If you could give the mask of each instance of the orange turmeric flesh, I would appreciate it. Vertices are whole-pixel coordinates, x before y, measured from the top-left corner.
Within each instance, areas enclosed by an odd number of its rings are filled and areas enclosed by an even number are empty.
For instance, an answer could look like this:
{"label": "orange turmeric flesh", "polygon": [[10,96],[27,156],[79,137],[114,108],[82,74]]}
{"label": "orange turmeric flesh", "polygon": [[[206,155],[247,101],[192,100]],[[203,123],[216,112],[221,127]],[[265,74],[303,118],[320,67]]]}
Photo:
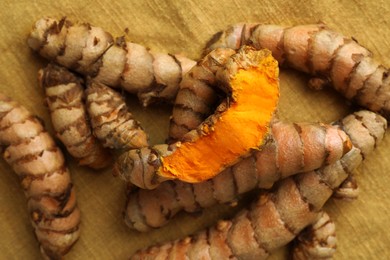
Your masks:
{"label": "orange turmeric flesh", "polygon": [[[173,153],[161,158],[162,164],[157,172],[162,176],[169,178],[176,178],[186,182],[200,182],[214,177],[225,168],[235,164],[239,159],[248,155],[254,149],[259,149],[264,142],[266,136],[269,131],[269,125],[277,106],[279,97],[278,65],[276,61],[268,50],[255,51],[250,48],[245,48],[244,60],[237,61],[233,59],[244,59],[240,57],[234,57],[230,63],[231,69],[228,64],[224,72],[228,76],[227,84],[231,91],[230,102],[225,102],[226,109],[220,109],[200,126],[197,132],[201,134],[193,140],[179,144]],[[243,55],[240,51],[237,55]]]}

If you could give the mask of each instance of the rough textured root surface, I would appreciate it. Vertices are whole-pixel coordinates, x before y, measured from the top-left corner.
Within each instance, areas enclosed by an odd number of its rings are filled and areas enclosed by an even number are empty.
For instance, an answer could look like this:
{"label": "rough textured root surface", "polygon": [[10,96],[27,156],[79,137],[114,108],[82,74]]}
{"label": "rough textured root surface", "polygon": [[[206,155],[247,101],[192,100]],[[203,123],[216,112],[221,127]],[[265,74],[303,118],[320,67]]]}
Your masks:
{"label": "rough textured root surface", "polygon": [[[343,119],[341,123],[351,137],[355,137],[354,142],[354,147],[336,163],[324,167],[318,170],[300,174],[283,180],[271,191],[262,193],[257,201],[251,207],[240,212],[230,221],[221,221],[217,225],[190,237],[141,250],[135,253],[131,259],[170,259],[199,259],[201,255],[206,259],[226,259],[230,258],[245,259],[264,259],[276,249],[290,242],[306,227],[315,223],[318,218],[319,213],[324,204],[331,196],[333,192],[361,162],[364,156],[374,149],[383,137],[387,126],[384,118],[367,111],[361,111],[353,114]],[[370,128],[362,124],[363,120],[372,120]],[[356,127],[350,128],[348,127],[356,121]],[[374,142],[366,141],[374,138]]]}
{"label": "rough textured root surface", "polygon": [[30,114],[26,109],[2,94],[0,94],[0,144],[4,149],[4,158],[21,180],[21,185],[26,195],[29,214],[44,257],[51,259],[61,259],[70,249],[79,237],[79,231],[80,213],[76,205],[75,193],[68,170],[64,164],[64,158],[62,153],[48,133],[44,129],[39,120]]}
{"label": "rough textured root surface", "polygon": [[[249,157],[244,159],[231,168],[225,170],[225,175],[232,171],[236,175],[240,172],[251,172],[245,176],[250,176],[259,182],[258,183],[251,180],[252,185],[267,188],[271,187],[273,183],[279,179],[298,172],[302,172],[312,170],[336,161],[347,151],[349,140],[345,133],[332,126],[323,124],[274,122],[272,125],[270,135],[261,150],[255,152]],[[155,147],[129,151],[121,155],[116,162],[116,169],[118,173],[125,181],[130,182],[144,189],[151,189],[155,188],[159,181],[165,181],[169,179],[160,177],[156,174],[157,169],[161,166],[160,158],[172,153],[171,146],[165,145],[157,145]],[[243,183],[247,182],[243,179]],[[150,180],[145,182],[145,179]]]}
{"label": "rough textured root surface", "polygon": [[210,114],[212,114],[218,102],[218,89],[216,86],[217,83],[216,72],[225,65],[229,57],[236,53],[234,50],[221,48],[211,52],[194,66],[183,78],[180,84],[180,88],[175,101],[169,128],[169,142],[180,141],[185,134],[199,126]]}
{"label": "rough textured root surface", "polygon": [[[157,161],[160,165],[155,173],[145,173],[145,175],[158,175],[167,179],[177,179],[187,182],[196,183],[210,179],[250,154],[253,149],[259,149],[264,143],[269,133],[269,127],[274,115],[279,97],[279,87],[277,63],[268,50],[257,51],[249,47],[244,47],[231,57],[227,62],[225,67],[219,71],[220,82],[219,87],[224,90],[227,96],[212,115],[202,122],[200,126],[185,135],[182,142],[176,142],[164,150],[171,152],[164,154],[154,153],[150,160],[150,165]],[[123,165],[124,161],[131,162],[125,158],[126,153],[119,161],[116,167],[120,175],[122,171],[131,171],[134,165]],[[153,170],[152,166],[145,170]]]}
{"label": "rough textured root surface", "polygon": [[206,52],[219,47],[225,47],[237,49],[242,45],[249,45],[259,48],[268,48],[281,65],[285,65],[310,74],[314,78],[308,83],[314,88],[320,88],[326,85],[331,85],[348,99],[352,100],[358,104],[376,112],[383,114],[386,118],[390,118],[390,78],[388,69],[373,59],[371,52],[359,44],[353,38],[349,38],[327,28],[324,24],[302,25],[291,27],[286,27],[275,25],[253,24],[236,24],[226,30],[215,35],[206,48]]}
{"label": "rough textured root surface", "polygon": [[[152,190],[140,190],[129,194],[125,216],[126,223],[131,228],[145,231],[165,225],[178,212],[182,210],[193,212],[202,208],[210,207],[218,203],[226,203],[237,199],[239,195],[256,188],[270,188],[278,180],[300,172],[310,171],[334,163],[349,151],[351,144],[346,134],[335,126],[315,123],[287,123],[278,121],[272,125],[270,138],[261,150],[224,171],[219,175],[208,181],[196,184],[185,183],[178,181],[169,181]],[[141,153],[129,152],[128,160],[137,160],[130,164],[134,165],[133,172],[128,172],[126,176],[122,176],[127,182],[134,181],[136,175],[138,180],[150,169],[149,174],[153,173],[158,164],[149,160],[152,149]],[[136,185],[151,189],[155,187],[156,181],[150,182],[137,182]],[[151,163],[146,167],[141,162]]]}
{"label": "rough textured root surface", "polygon": [[182,76],[196,63],[180,55],[174,55],[151,52],[145,47],[135,43],[125,41],[123,37],[115,40],[112,35],[100,28],[92,26],[86,23],[80,24],[73,24],[64,18],[60,20],[49,18],[42,18],[36,22],[28,40],[28,45],[44,57],[77,72],[91,77],[111,87],[121,87],[131,93],[138,95],[141,102],[145,106],[155,101],[163,101],[172,102],[176,96]]}
{"label": "rough textured root surface", "polygon": [[334,191],[333,198],[345,200],[350,201],[357,199],[360,191],[358,186],[357,181],[354,176],[355,175],[350,175],[338,188]]}
{"label": "rough textured root surface", "polygon": [[38,79],[40,84],[44,89],[46,97],[46,102],[50,111],[51,119],[57,137],[63,143],[70,154],[78,160],[80,165],[85,165],[95,169],[103,168],[109,165],[113,161],[108,150],[104,149],[97,139],[93,136],[84,103],[84,89],[82,80],[75,75],[64,68],[50,63],[46,68],[39,71]]}
{"label": "rough textured root surface", "polygon": [[336,236],[336,231],[334,222],[330,218],[328,214],[323,211],[316,222],[311,225],[303,230],[297,237],[294,242],[294,246],[292,252],[292,259],[297,260],[310,260],[308,259],[317,260],[328,260],[332,259],[336,251],[336,245],[337,241]]}
{"label": "rough textured root surface", "polygon": [[86,92],[86,105],[94,134],[103,144],[103,146],[115,149],[124,149],[126,150],[148,146],[148,137],[140,125],[140,123],[134,119],[133,115],[129,111],[124,99],[119,93],[103,84],[95,81],[89,80]]}

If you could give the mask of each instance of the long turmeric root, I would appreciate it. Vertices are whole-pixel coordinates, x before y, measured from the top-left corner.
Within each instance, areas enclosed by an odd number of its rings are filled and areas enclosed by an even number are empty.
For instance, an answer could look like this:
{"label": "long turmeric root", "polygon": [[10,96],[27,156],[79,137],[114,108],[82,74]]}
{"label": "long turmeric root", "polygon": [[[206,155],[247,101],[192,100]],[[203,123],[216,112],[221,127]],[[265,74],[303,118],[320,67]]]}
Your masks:
{"label": "long turmeric root", "polygon": [[[272,125],[270,138],[260,151],[255,152],[254,154],[222,172],[216,177],[205,182],[194,184],[172,181],[165,182],[153,190],[139,190],[129,194],[125,214],[125,222],[131,228],[141,231],[145,231],[163,226],[181,210],[192,212],[221,203],[226,203],[235,200],[239,195],[256,188],[270,188],[278,180],[300,172],[310,171],[334,163],[350,150],[350,141],[344,132],[330,125],[303,123],[291,123],[277,122]],[[138,168],[137,172],[150,167],[149,165],[145,167],[141,163],[135,162]],[[129,176],[124,176],[128,182],[135,178],[133,173]],[[144,158],[143,163],[153,163]],[[154,187],[152,182],[146,188]]]}
{"label": "long turmeric root", "polygon": [[41,252],[45,258],[60,259],[67,253],[79,237],[80,212],[76,205],[75,191],[71,181],[69,172],[64,163],[63,155],[50,136],[44,129],[39,120],[30,114],[26,109],[2,94],[0,94],[0,144],[4,149],[4,158],[21,180],[21,184],[27,198],[28,209],[34,230],[41,247]]}
{"label": "long turmeric root", "polygon": [[[288,243],[307,226],[313,224],[318,217],[318,213],[332,194],[333,190],[339,186],[347,177],[376,146],[382,140],[387,124],[385,119],[368,111],[361,111],[347,117],[341,121],[341,125],[353,141],[354,147],[340,160],[336,163],[326,166],[319,170],[301,174],[282,180],[272,192],[264,192],[257,201],[251,207],[240,212],[230,221],[221,221],[215,226],[199,233],[191,237],[166,243],[162,245],[138,251],[131,259],[180,259],[184,258],[193,259],[228,259],[232,258],[245,259],[264,259],[276,249]],[[371,125],[365,125],[368,121]]]}
{"label": "long turmeric root", "polygon": [[37,21],[28,39],[28,45],[44,57],[68,68],[89,76],[96,80],[112,87],[120,86],[130,93],[137,94],[143,105],[147,105],[157,100],[173,101],[176,96],[182,76],[196,63],[182,56],[157,53],[153,53],[141,45],[125,41],[122,37],[114,40],[113,36],[99,28],[86,24],[73,24],[65,19],[57,20],[49,18],[43,18]]}
{"label": "long turmeric root", "polygon": [[69,153],[79,161],[80,165],[85,165],[97,169],[108,166],[112,161],[111,156],[108,150],[104,149],[97,139],[93,136],[84,103],[84,89],[82,85],[82,80],[64,68],[50,63],[45,69],[40,70],[38,78],[40,85],[44,88],[46,96],[46,101],[50,111],[52,123],[57,136],[66,147]]}
{"label": "long turmeric root", "polygon": [[302,260],[317,259],[319,260],[332,259],[336,251],[336,245],[337,241],[335,231],[335,225],[327,213],[321,212],[318,220],[314,223],[308,227],[303,230],[294,241],[294,247],[292,251],[292,260]]}
{"label": "long turmeric root", "polygon": [[[250,176],[258,181],[257,184],[252,178],[249,182],[253,187],[258,186],[261,188],[270,188],[274,182],[282,178],[298,172],[308,171],[336,161],[348,150],[348,146],[349,140],[345,133],[331,126],[321,124],[299,123],[292,124],[281,122],[276,122],[272,124],[269,138],[260,151],[256,151],[249,157],[244,159],[231,168],[227,168],[223,173],[225,175],[230,174],[239,175],[239,172],[247,172],[246,176]],[[157,145],[151,148],[146,147],[139,150],[131,150],[120,156],[116,162],[116,168],[118,173],[125,181],[130,182],[144,189],[153,189],[160,183],[169,179],[156,175],[156,172],[161,165],[159,157],[163,157],[171,152],[168,145]]]}
{"label": "long turmeric root", "polygon": [[373,59],[371,53],[355,41],[329,29],[324,24],[306,25],[301,25],[293,27],[285,27],[274,25],[252,24],[238,24],[230,27],[226,30],[218,33],[211,39],[206,48],[206,52],[219,47],[226,47],[236,49],[243,45],[251,45],[258,49],[268,48],[281,65],[285,65],[310,74],[314,77],[309,83],[312,87],[319,88],[325,85],[331,85],[348,99],[353,100],[358,104],[381,114],[390,119],[390,82],[389,71]]}
{"label": "long turmeric root", "polygon": [[218,81],[215,74],[225,65],[229,57],[235,54],[235,50],[222,48],[211,52],[206,56],[184,76],[180,84],[180,88],[176,97],[172,113],[172,117],[170,121],[169,134],[169,141],[171,142],[180,140],[185,134],[199,126],[214,110],[218,100],[218,97],[216,85]]}
{"label": "long turmeric root", "polygon": [[86,92],[86,103],[87,109],[91,122],[95,136],[103,143],[103,146],[115,149],[130,149],[144,147],[148,145],[148,137],[140,125],[140,123],[134,119],[132,114],[128,110],[126,103],[122,96],[114,90],[101,83],[96,82],[92,80],[88,82],[88,86]]}
{"label": "long turmeric root", "polygon": [[[241,48],[239,52],[231,57],[223,70],[219,71],[222,85],[230,95],[230,99],[223,102],[219,105],[215,113],[205,120],[197,129],[190,132],[185,136],[182,143],[178,142],[172,145],[164,155],[155,154],[154,162],[160,161],[155,174],[167,179],[178,179],[188,182],[200,182],[214,177],[225,168],[233,165],[242,157],[248,156],[252,149],[258,149],[263,143],[269,131],[269,125],[276,109],[279,97],[278,72],[277,63],[267,50],[256,51],[252,48]],[[126,165],[126,161],[132,162],[126,158],[129,154],[124,154],[116,165],[116,169],[119,173],[129,171],[135,165]]]}

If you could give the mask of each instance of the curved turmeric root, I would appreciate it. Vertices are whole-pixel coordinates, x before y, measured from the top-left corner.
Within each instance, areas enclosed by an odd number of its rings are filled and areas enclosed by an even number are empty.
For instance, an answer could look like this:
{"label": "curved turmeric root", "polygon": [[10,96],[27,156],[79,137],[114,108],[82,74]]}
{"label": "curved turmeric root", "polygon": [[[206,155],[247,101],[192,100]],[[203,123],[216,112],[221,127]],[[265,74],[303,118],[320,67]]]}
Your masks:
{"label": "curved turmeric root", "polygon": [[[255,51],[251,48],[242,48],[238,53],[230,58],[226,65],[226,69],[222,70],[219,75],[225,84],[226,92],[230,92],[230,97],[218,106],[216,112],[202,123],[197,129],[190,132],[183,138],[183,143],[178,142],[172,145],[164,155],[156,154],[151,163],[159,161],[160,165],[154,174],[166,179],[179,179],[186,182],[200,182],[214,177],[225,168],[233,165],[242,157],[248,156],[252,149],[258,149],[264,142],[269,130],[269,125],[277,106],[279,96],[278,73],[277,63],[267,50]],[[132,162],[126,158],[129,154],[123,154],[116,165],[116,169],[118,173],[129,171],[135,165],[125,165],[125,161]],[[152,169],[150,166],[146,171]]]}
{"label": "curved turmeric root", "polygon": [[258,49],[265,48],[269,49],[281,65],[285,65],[310,74],[314,78],[308,83],[314,88],[320,88],[326,85],[331,85],[348,99],[373,111],[380,113],[390,119],[390,83],[389,70],[373,59],[371,52],[359,44],[353,39],[344,36],[327,28],[324,24],[302,25],[291,27],[286,27],[275,25],[251,24],[236,24],[226,30],[215,35],[206,48],[206,52],[219,47],[225,47],[236,49],[243,45],[251,45]]}
{"label": "curved turmeric root", "polygon": [[[215,177],[205,182],[194,184],[172,181],[165,182],[153,190],[145,190],[141,189],[129,194],[125,214],[125,222],[130,228],[145,232],[151,229],[163,226],[181,210],[191,212],[210,207],[218,203],[226,203],[237,199],[239,195],[256,188],[270,188],[277,181],[299,172],[307,172],[333,163],[340,159],[351,147],[350,140],[344,132],[331,125],[302,123],[291,123],[277,122],[272,124],[270,138],[260,151],[254,153],[231,167],[226,169]],[[141,164],[135,163],[140,171],[146,167]],[[154,187],[153,183],[145,188]],[[123,177],[131,178],[133,175]]]}
{"label": "curved turmeric root", "polygon": [[319,260],[332,259],[336,251],[336,245],[337,241],[335,231],[335,225],[327,213],[321,212],[318,220],[314,223],[308,227],[303,230],[294,241],[294,247],[292,251],[292,260],[313,260],[317,259]]}
{"label": "curved turmeric root", "polygon": [[39,120],[30,114],[26,109],[2,94],[0,94],[0,145],[4,147],[4,158],[20,178],[23,189],[27,198],[28,209],[32,223],[44,257],[50,259],[61,259],[70,249],[79,237],[80,212],[76,205],[76,200],[74,188],[71,182],[69,171],[64,164],[64,156],[51,137],[44,129]]}
{"label": "curved turmeric root", "polygon": [[43,18],[37,21],[28,39],[28,45],[44,57],[79,73],[90,76],[95,80],[112,87],[119,86],[131,93],[137,94],[143,105],[147,105],[157,100],[172,102],[176,96],[182,76],[196,63],[182,56],[157,53],[152,53],[146,48],[138,44],[127,42],[122,38],[114,40],[112,35],[100,28],[92,26],[86,23],[82,24],[73,24],[64,18],[60,20],[48,18]]}
{"label": "curved turmeric root", "polygon": [[115,149],[130,149],[144,147],[148,145],[148,137],[140,125],[140,123],[134,119],[132,114],[128,110],[126,103],[122,96],[114,90],[102,84],[91,80],[87,84],[88,86],[86,92],[86,104],[94,134],[103,144],[103,146]]}
{"label": "curved turmeric root", "polygon": [[82,85],[82,80],[64,68],[50,63],[45,69],[40,70],[38,78],[40,85],[44,88],[46,96],[46,101],[49,108],[52,122],[55,131],[58,138],[65,146],[70,154],[78,160],[80,165],[85,165],[95,169],[103,168],[107,166],[112,162],[112,158],[108,150],[104,149],[97,139],[93,136],[87,116],[87,112],[84,105],[84,89]]}
{"label": "curved turmeric root", "polygon": [[176,97],[169,126],[169,142],[180,141],[185,134],[199,126],[215,109],[218,101],[218,90],[216,86],[218,82],[216,75],[217,71],[223,68],[229,57],[236,53],[231,49],[220,48],[211,52],[206,56],[184,76],[180,84],[180,88]]}
{"label": "curved turmeric root", "polygon": [[[367,111],[362,111],[345,118],[341,123],[353,140],[354,147],[338,162],[311,172],[299,174],[293,177],[286,178],[279,183],[272,192],[263,192],[257,202],[253,203],[249,209],[245,209],[240,212],[230,221],[221,221],[216,225],[193,236],[177,240],[136,252],[131,259],[181,259],[185,258],[192,259],[229,259],[233,258],[244,259],[265,259],[276,249],[286,245],[306,227],[314,223],[318,217],[318,213],[332,194],[333,190],[341,184],[346,178],[376,146],[382,140],[387,125],[385,119]],[[367,119],[372,123],[368,128],[361,122]],[[350,128],[351,124],[357,127]]]}

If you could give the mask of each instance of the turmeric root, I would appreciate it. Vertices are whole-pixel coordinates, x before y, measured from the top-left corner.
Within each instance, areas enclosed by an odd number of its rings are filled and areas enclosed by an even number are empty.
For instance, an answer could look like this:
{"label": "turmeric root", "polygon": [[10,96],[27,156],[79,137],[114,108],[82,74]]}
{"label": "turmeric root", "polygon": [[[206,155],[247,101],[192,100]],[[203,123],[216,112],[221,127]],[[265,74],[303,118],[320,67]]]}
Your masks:
{"label": "turmeric root", "polygon": [[[185,136],[182,143],[174,143],[163,156],[156,154],[153,161],[159,160],[160,164],[155,174],[167,179],[179,179],[186,182],[200,182],[212,178],[226,168],[237,162],[240,158],[248,155],[252,149],[258,149],[264,142],[265,138],[269,131],[269,125],[277,105],[279,95],[278,80],[278,68],[276,62],[267,50],[255,51],[251,48],[242,48],[239,52],[231,57],[226,65],[226,69],[219,72],[227,92],[231,92],[229,100],[226,100],[219,105],[215,113],[203,122],[197,129],[190,132]],[[133,165],[123,165],[125,161],[132,162],[125,157],[129,154],[124,154],[116,166],[117,173],[131,170]]]}
{"label": "turmeric root", "polygon": [[88,82],[88,86],[86,92],[86,103],[87,109],[91,122],[95,136],[103,143],[103,146],[115,149],[130,149],[143,147],[148,145],[148,137],[140,125],[140,123],[134,119],[132,114],[128,110],[126,103],[122,96],[114,90],[101,83],[96,82],[92,80]]}
{"label": "turmeric root", "polygon": [[[322,166],[337,161],[348,149],[349,139],[344,132],[328,125],[319,124],[301,123],[291,124],[279,121],[272,124],[269,137],[261,150],[253,152],[252,155],[244,159],[231,168],[228,168],[224,171],[231,172],[248,172],[245,176],[255,176],[259,184],[252,180],[248,182],[254,186],[258,185],[261,188],[270,188],[275,181],[288,176],[292,174],[318,168]],[[168,145],[157,145],[151,148],[147,147],[137,150],[131,150],[121,155],[116,162],[115,168],[117,172],[125,181],[130,182],[144,189],[154,189],[158,184],[167,180],[156,173],[162,163],[159,158],[171,153]]]}
{"label": "turmeric root", "polygon": [[112,35],[100,28],[85,24],[73,24],[64,18],[58,21],[50,18],[43,18],[37,21],[28,39],[28,45],[44,57],[75,71],[91,77],[97,81],[112,87],[119,86],[131,93],[137,94],[143,105],[147,105],[157,100],[172,102],[176,96],[182,76],[196,63],[180,55],[173,55],[158,53],[152,53],[146,48],[138,44],[125,41],[123,37],[115,40]]}
{"label": "turmeric root", "polygon": [[[350,150],[350,140],[344,132],[331,125],[303,123],[285,123],[280,121],[272,124],[270,138],[260,151],[255,152],[249,157],[242,160],[232,167],[226,169],[214,178],[204,182],[195,184],[185,183],[178,181],[166,181],[153,190],[138,190],[129,194],[125,214],[125,222],[130,228],[145,232],[153,228],[157,228],[164,225],[181,210],[192,212],[221,203],[226,203],[237,199],[239,195],[256,188],[270,188],[278,180],[300,172],[310,171],[334,163]],[[134,162],[139,171],[155,166],[149,160],[143,159],[147,166]],[[127,178],[132,178],[135,174],[130,174]],[[145,188],[154,187],[152,183]],[[147,163],[151,163],[150,167]],[[146,184],[146,181],[141,184]]]}
{"label": "turmeric root", "polygon": [[[152,247],[136,252],[131,259],[180,259],[184,258],[193,259],[228,259],[232,258],[245,259],[264,259],[276,249],[287,244],[306,227],[314,223],[318,217],[318,213],[332,194],[333,190],[341,184],[347,177],[376,146],[382,140],[387,124],[384,118],[367,111],[362,111],[353,114],[343,119],[341,125],[354,142],[354,147],[341,159],[335,163],[317,170],[284,179],[270,192],[263,192],[257,202],[253,203],[249,209],[245,209],[240,212],[230,221],[220,221],[216,226],[200,232],[193,236]],[[367,127],[362,121],[369,120],[372,124]],[[349,127],[353,124],[357,127]]]}
{"label": "turmeric root", "polygon": [[38,78],[40,85],[44,88],[46,96],[46,101],[50,111],[52,123],[58,138],[65,146],[70,154],[77,159],[81,165],[85,165],[95,169],[103,168],[107,166],[111,163],[111,156],[108,150],[104,149],[97,139],[93,136],[84,104],[84,90],[82,80],[64,68],[50,63],[45,69],[40,70]]}
{"label": "turmeric root", "polygon": [[296,260],[323,259],[332,259],[336,251],[336,245],[337,241],[335,231],[335,225],[327,213],[321,212],[318,220],[313,224],[303,230],[294,241],[294,247],[292,251],[292,259]]}
{"label": "turmeric root", "polygon": [[249,24],[238,24],[232,26],[225,31],[217,33],[211,40],[206,48],[206,52],[219,47],[226,47],[236,49],[243,45],[251,45],[258,49],[268,48],[281,65],[285,65],[314,76],[308,83],[314,88],[320,88],[326,85],[331,85],[348,99],[354,101],[358,104],[371,110],[382,114],[390,119],[390,84],[389,71],[372,58],[372,54],[367,49],[360,45],[353,39],[348,38],[327,28],[324,24],[306,25],[301,25],[287,28],[275,25]]}
{"label": "turmeric root", "polygon": [[236,53],[231,49],[220,48],[211,52],[206,56],[184,76],[180,84],[180,88],[176,97],[169,126],[169,142],[179,141],[185,134],[199,126],[215,109],[215,107],[218,102],[218,97],[216,85],[218,81],[216,77],[216,72],[225,65],[229,57]]}
{"label": "turmeric root", "polygon": [[64,164],[64,157],[52,138],[44,129],[39,120],[33,116],[23,107],[4,95],[0,93],[0,144],[4,149],[3,157],[20,178],[22,187],[27,198],[28,209],[33,227],[44,257],[50,259],[60,259],[68,252],[79,237],[80,212],[76,204],[75,190],[71,182],[69,171]]}

